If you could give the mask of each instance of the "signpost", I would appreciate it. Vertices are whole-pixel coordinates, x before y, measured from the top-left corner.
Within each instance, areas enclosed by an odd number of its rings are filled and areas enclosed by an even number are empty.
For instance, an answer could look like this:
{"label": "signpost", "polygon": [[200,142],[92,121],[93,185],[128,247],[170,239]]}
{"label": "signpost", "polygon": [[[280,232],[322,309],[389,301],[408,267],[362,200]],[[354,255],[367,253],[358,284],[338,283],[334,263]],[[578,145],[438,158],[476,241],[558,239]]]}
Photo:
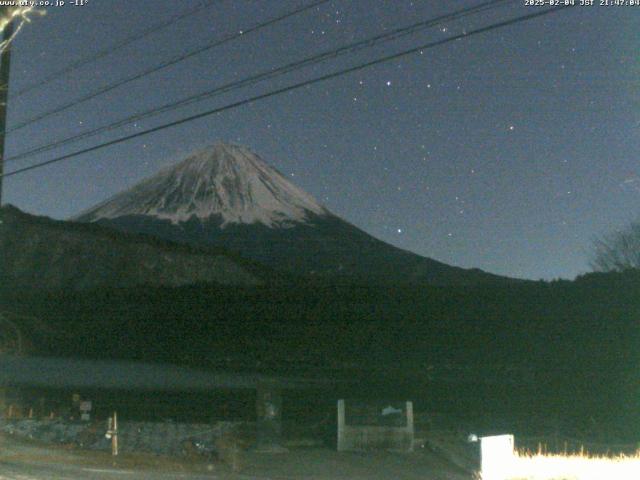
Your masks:
{"label": "signpost", "polygon": [[274,453],[285,452],[286,448],[282,446],[282,395],[280,386],[271,384],[267,382],[262,382],[257,387],[256,405],[257,413],[257,451],[268,453]]}
{"label": "signpost", "polygon": [[92,409],[92,402],[90,401],[85,400],[80,402],[79,409],[81,413],[81,420],[84,421],[89,421],[90,419],[90,413]]}
{"label": "signpost", "polygon": [[105,436],[107,439],[111,439],[112,452],[112,456],[118,456],[118,433],[117,412],[114,412],[112,417],[109,417],[108,424],[108,428],[107,432]]}

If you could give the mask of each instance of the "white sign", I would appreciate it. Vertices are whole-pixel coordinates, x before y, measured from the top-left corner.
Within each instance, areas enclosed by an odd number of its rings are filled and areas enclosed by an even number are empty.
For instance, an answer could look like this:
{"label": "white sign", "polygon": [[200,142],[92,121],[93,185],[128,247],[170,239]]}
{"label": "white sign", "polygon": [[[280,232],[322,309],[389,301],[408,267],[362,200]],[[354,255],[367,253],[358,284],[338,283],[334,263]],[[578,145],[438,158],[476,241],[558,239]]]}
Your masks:
{"label": "white sign", "polygon": [[480,440],[481,444],[481,468],[482,474],[481,478],[484,480],[508,480],[513,472],[514,456],[514,435],[499,435],[497,436],[482,437]]}

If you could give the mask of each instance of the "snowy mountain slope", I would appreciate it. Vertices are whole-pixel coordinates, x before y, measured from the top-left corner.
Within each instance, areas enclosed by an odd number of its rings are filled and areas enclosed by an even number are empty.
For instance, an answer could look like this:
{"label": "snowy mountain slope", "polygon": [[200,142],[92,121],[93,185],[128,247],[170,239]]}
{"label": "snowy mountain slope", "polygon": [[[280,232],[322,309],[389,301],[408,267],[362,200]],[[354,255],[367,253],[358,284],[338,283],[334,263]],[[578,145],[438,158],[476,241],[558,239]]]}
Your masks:
{"label": "snowy mountain slope", "polygon": [[221,220],[221,227],[236,223],[247,224],[259,223],[271,227],[289,226],[292,222],[305,222],[309,214],[326,215],[327,211],[309,195],[289,182],[284,176],[264,162],[256,155],[244,147],[219,143],[213,147],[194,154],[175,166],[164,170],[124,192],[78,216],[77,221],[94,221],[102,219],[112,219],[129,215],[141,215],[169,221],[173,224],[179,224],[193,217],[203,220],[218,216]]}
{"label": "snowy mountain slope", "polygon": [[176,242],[225,248],[279,270],[300,275],[349,278],[369,282],[423,282],[442,285],[457,284],[473,284],[506,280],[476,269],[467,270],[447,265],[386,244],[333,214],[246,148],[219,143],[196,154],[100,204],[74,219],[83,222],[95,222],[117,229],[151,235]]}

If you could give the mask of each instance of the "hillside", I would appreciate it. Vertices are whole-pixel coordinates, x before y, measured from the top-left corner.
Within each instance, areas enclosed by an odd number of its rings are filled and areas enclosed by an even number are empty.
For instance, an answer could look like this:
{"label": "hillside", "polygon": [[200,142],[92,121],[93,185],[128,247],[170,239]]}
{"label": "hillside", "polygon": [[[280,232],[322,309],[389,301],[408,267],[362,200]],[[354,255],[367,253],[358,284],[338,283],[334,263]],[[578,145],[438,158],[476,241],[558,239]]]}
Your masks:
{"label": "hillside", "polygon": [[215,283],[225,285],[256,285],[262,283],[267,274],[266,270],[240,258],[229,254],[219,249],[191,247],[140,235],[127,234],[96,225],[90,225],[58,221],[26,214],[13,207],[7,206],[0,209],[0,283],[16,289],[76,290],[103,287],[125,288],[141,285],[158,285],[175,286],[199,283]]}
{"label": "hillside", "polygon": [[639,392],[637,379],[640,297],[640,275],[639,274],[590,275],[571,282],[537,283],[486,287],[428,287],[348,285],[309,282],[284,289],[277,286],[238,287],[200,286],[89,291],[51,296],[5,293],[2,302],[8,307],[36,317],[55,327],[56,333],[39,343],[46,354],[159,361],[226,371],[272,373],[332,379],[345,386],[345,395],[405,396],[415,399],[420,408],[462,415],[560,416],[577,427],[589,427],[582,420],[590,417],[596,425],[611,425],[628,433],[636,426]]}

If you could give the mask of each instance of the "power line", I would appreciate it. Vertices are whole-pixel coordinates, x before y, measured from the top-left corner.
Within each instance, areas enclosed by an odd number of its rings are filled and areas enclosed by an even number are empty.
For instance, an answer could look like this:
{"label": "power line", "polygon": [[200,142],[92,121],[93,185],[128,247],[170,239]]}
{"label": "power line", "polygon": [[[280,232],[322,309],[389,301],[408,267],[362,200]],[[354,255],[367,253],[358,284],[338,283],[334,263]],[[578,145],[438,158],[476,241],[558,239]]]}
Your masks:
{"label": "power line", "polygon": [[173,17],[169,20],[158,23],[140,32],[127,37],[118,42],[91,55],[80,59],[70,64],[66,67],[52,74],[37,82],[18,91],[12,95],[15,99],[56,79],[72,72],[88,64],[101,59],[131,44],[168,27],[183,19],[195,14],[209,7],[220,0],[208,0],[196,7],[183,13]]}
{"label": "power line", "polygon": [[406,50],[358,65],[308,80],[229,104],[140,132],[126,136],[61,156],[4,174],[3,177],[8,177],[56,163],[111,146],[176,126],[229,110],[278,95],[302,88],[376,65],[390,61],[465,38],[484,33],[500,28],[513,25],[537,18],[572,7],[572,5],[562,5],[550,9],[539,11],[482,27],[470,31]]}
{"label": "power line", "polygon": [[15,161],[47,151],[68,143],[87,138],[116,129],[125,125],[207,99],[272,78],[349,53],[354,52],[403,37],[443,22],[447,22],[493,9],[507,2],[511,2],[515,0],[490,0],[478,5],[458,10],[454,12],[406,26],[334,49],[328,50],[274,69],[269,69],[241,80],[229,83],[201,93],[142,112],[110,124],[80,133],[70,137],[36,147],[30,150],[22,152],[6,159],[6,162]]}
{"label": "power line", "polygon": [[104,94],[122,86],[162,70],[207,51],[241,37],[267,27],[284,20],[312,9],[330,1],[331,0],[316,0],[310,4],[285,13],[269,20],[226,36],[221,39],[193,50],[139,73],[103,87],[75,100],[59,106],[21,122],[6,130],[5,135],[21,129],[31,124],[44,119],[50,116],[61,112]]}

